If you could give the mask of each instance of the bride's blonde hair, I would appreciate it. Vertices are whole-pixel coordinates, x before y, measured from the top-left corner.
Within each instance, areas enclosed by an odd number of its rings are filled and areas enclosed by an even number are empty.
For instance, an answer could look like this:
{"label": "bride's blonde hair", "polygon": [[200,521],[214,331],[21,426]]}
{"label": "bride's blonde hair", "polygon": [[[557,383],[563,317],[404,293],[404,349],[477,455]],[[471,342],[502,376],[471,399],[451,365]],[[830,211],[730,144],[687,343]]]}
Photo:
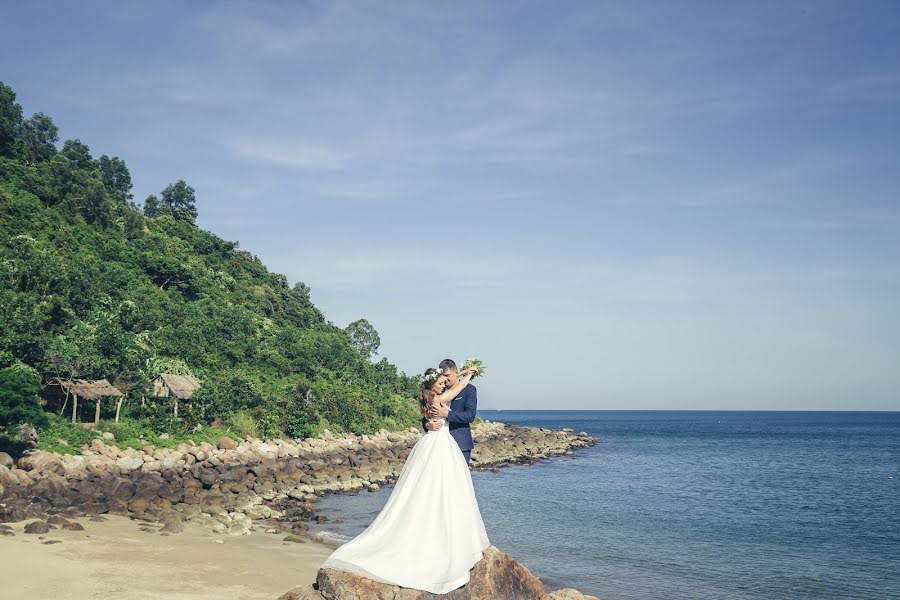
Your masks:
{"label": "bride's blonde hair", "polygon": [[433,385],[439,378],[442,373],[442,370],[430,368],[425,371],[419,387],[418,396],[420,411],[423,417],[427,416],[427,411],[431,406],[436,395],[436,392],[432,390]]}

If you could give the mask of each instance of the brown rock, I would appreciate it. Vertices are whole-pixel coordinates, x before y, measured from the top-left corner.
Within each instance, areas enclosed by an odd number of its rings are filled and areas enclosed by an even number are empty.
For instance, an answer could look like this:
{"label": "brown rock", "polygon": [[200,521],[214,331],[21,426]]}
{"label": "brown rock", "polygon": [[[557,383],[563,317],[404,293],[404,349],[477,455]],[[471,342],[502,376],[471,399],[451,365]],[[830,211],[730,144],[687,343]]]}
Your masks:
{"label": "brown rock", "polygon": [[485,550],[483,559],[477,563],[472,571],[469,583],[460,588],[439,596],[423,591],[382,584],[345,571],[330,569],[319,569],[315,588],[298,588],[280,597],[279,600],[428,600],[439,598],[446,600],[541,600],[547,595],[543,583],[522,565],[492,545]]}
{"label": "brown rock", "polygon": [[18,464],[19,468],[26,471],[30,471],[50,473],[61,475],[65,475],[65,468],[60,456],[52,453],[41,451],[31,451],[19,459]]}
{"label": "brown rock", "polygon": [[9,454],[5,452],[0,452],[0,466],[7,467],[5,468],[11,469],[15,467],[15,462]]}
{"label": "brown rock", "polygon": [[77,531],[84,531],[84,527],[80,523],[74,522],[70,522],[62,524],[62,529],[66,530]]}
{"label": "brown rock", "polygon": [[237,448],[237,442],[231,438],[225,437],[221,437],[217,442],[217,446],[219,450],[232,450]]}

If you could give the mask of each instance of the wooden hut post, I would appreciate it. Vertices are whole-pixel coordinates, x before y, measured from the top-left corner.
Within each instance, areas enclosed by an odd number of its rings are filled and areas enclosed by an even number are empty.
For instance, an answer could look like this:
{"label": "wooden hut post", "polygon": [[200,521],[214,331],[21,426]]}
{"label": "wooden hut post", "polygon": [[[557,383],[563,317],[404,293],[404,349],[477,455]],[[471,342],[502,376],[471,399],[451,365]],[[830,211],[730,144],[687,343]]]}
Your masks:
{"label": "wooden hut post", "polygon": [[[116,402],[115,421],[117,423],[119,422],[120,414],[120,409],[123,401],[123,397],[119,397]],[[127,393],[126,391],[125,398],[127,398]]]}
{"label": "wooden hut post", "polygon": [[67,386],[62,386],[61,384],[61,389],[65,389],[66,394],[65,392],[64,402],[60,410],[59,415],[62,416],[67,406],[70,393],[70,391]]}
{"label": "wooden hut post", "polygon": [[179,399],[177,395],[175,396],[174,407],[174,417],[178,418],[178,403]]}
{"label": "wooden hut post", "polygon": [[98,424],[100,416],[100,397],[98,397],[95,402],[95,418],[94,425]]}
{"label": "wooden hut post", "polygon": [[76,423],[76,419],[78,404],[78,398],[77,394],[73,393],[72,395],[73,399],[72,418],[72,423]]}

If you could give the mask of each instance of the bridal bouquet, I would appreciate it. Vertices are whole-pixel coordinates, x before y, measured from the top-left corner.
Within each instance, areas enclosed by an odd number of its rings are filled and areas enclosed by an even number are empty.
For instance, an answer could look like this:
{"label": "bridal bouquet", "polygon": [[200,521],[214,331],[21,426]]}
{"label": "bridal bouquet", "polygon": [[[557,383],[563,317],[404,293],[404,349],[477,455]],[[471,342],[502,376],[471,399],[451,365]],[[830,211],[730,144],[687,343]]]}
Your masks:
{"label": "bridal bouquet", "polygon": [[467,358],[463,364],[462,367],[463,370],[470,368],[474,368],[477,369],[477,373],[473,377],[473,379],[480,376],[485,374],[485,368],[481,360],[474,358]]}

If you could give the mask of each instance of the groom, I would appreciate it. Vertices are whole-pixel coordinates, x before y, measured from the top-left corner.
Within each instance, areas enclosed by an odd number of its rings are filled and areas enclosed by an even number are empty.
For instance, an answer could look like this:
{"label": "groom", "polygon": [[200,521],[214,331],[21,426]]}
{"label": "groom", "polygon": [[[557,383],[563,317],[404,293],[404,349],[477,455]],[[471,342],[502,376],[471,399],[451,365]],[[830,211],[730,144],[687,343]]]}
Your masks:
{"label": "groom", "polygon": [[[477,391],[475,386],[470,383],[451,402],[448,409],[436,405],[429,409],[428,418],[423,418],[423,428],[434,431],[439,429],[443,426],[443,422],[431,419],[446,418],[449,426],[450,433],[458,444],[467,462],[471,462],[471,451],[474,446],[470,425],[476,416],[477,404]],[[447,379],[447,386],[451,387],[457,384],[459,376],[459,371],[455,362],[450,359],[444,359],[439,365]]]}

